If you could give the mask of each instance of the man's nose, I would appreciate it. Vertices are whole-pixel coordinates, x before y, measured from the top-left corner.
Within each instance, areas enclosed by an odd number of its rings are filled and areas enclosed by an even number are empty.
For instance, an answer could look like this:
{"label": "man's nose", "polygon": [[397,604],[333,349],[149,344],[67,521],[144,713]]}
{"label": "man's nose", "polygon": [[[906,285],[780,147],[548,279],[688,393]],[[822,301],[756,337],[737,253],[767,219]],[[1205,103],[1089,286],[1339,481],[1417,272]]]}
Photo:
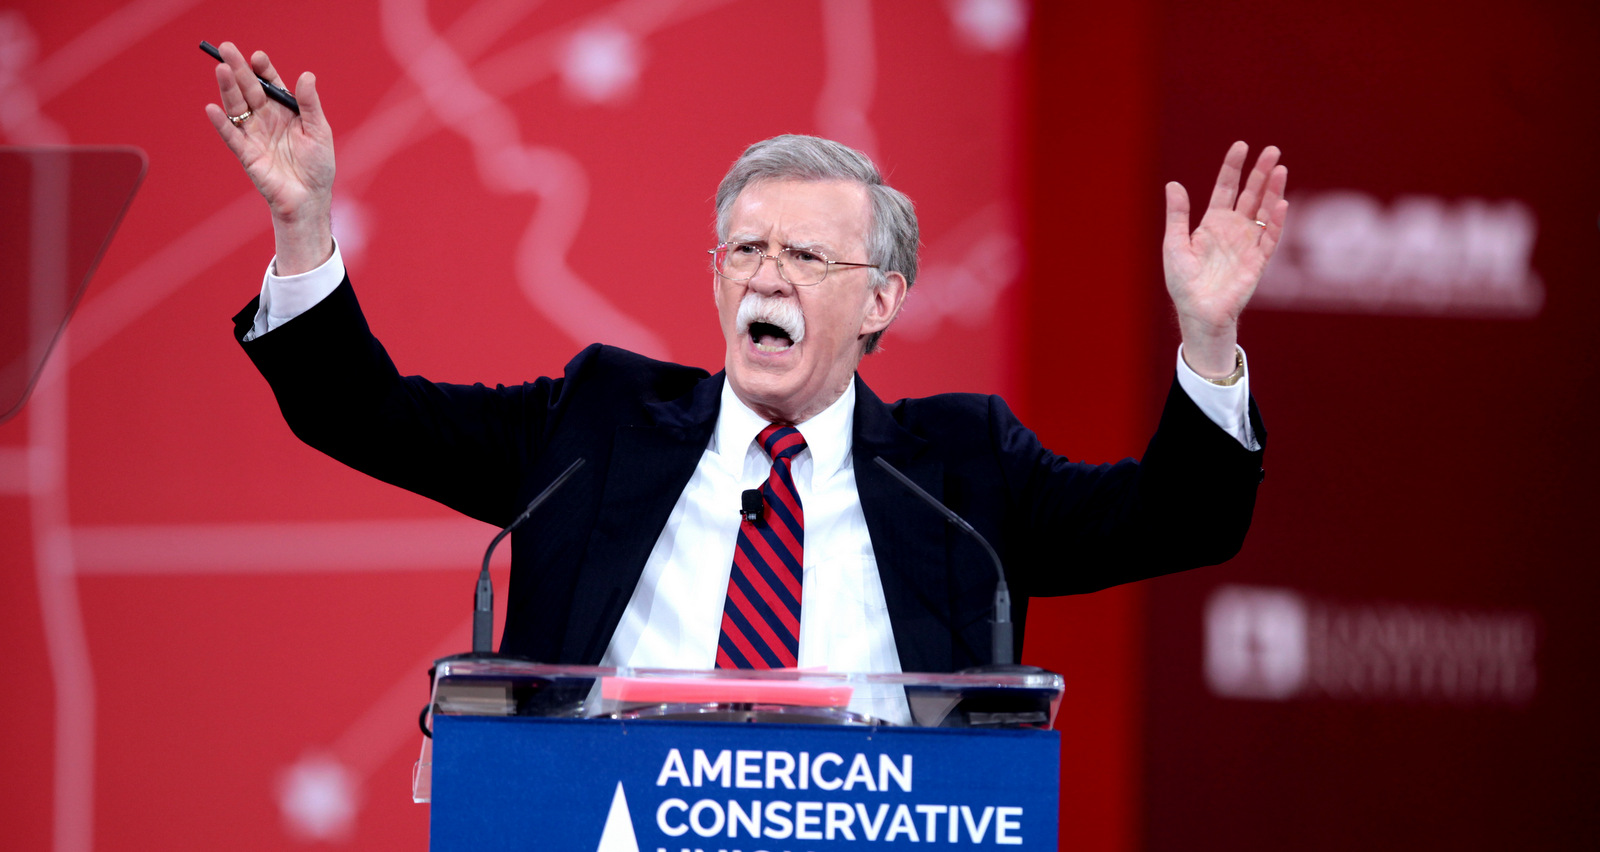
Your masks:
{"label": "man's nose", "polygon": [[769,255],[762,258],[760,265],[749,282],[750,286],[763,293],[772,293],[783,292],[793,287],[782,275],[781,262],[779,257]]}

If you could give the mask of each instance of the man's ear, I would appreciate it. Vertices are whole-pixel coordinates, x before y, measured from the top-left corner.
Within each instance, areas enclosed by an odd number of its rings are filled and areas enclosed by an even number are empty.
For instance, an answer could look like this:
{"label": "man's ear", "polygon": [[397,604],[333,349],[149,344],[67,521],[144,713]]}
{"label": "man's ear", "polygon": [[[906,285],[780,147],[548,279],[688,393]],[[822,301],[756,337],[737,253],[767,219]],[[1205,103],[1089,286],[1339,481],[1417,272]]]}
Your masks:
{"label": "man's ear", "polygon": [[900,272],[890,272],[885,276],[886,280],[882,286],[869,288],[870,301],[859,334],[863,336],[884,330],[891,324],[903,305],[909,286]]}

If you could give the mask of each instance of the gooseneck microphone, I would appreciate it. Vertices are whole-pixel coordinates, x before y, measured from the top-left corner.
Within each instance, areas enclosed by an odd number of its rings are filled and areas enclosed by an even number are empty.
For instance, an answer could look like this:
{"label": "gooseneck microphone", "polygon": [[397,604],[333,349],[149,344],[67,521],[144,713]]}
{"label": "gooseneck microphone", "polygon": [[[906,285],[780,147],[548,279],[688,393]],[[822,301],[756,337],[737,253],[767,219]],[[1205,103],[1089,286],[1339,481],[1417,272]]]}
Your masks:
{"label": "gooseneck microphone", "polygon": [[993,605],[994,616],[991,624],[992,666],[1011,666],[1014,661],[1010,594],[1000,558],[987,540],[966,521],[919,486],[880,456],[873,459],[876,464],[922,500],[946,518],[948,522],[970,535],[980,543],[993,562],[997,577]]}
{"label": "gooseneck microphone", "polygon": [[[558,490],[586,462],[582,457],[576,459],[554,480],[532,500],[521,514],[495,536],[486,550],[475,589],[471,653],[451,655],[440,659],[428,671],[431,697],[435,681],[438,663],[466,661],[495,657],[493,650],[493,588],[489,572],[489,565],[494,548],[508,535],[528,520],[534,512]],[[433,707],[432,697],[419,713],[418,726],[425,737],[432,739],[433,733],[428,724]]]}
{"label": "gooseneck microphone", "polygon": [[489,572],[490,558],[496,546],[508,535],[521,525],[585,463],[585,458],[578,458],[532,500],[525,509],[511,524],[500,531],[490,543],[485,553],[475,591],[474,604],[472,651],[473,655],[493,654],[493,588]]}

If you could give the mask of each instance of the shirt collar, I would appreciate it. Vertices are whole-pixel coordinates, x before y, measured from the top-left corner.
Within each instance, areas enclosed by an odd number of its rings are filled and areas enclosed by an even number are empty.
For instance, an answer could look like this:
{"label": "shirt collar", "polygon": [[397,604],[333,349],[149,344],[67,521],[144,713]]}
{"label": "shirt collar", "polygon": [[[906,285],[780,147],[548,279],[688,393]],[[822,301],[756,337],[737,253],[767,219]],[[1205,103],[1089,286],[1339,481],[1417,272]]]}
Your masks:
{"label": "shirt collar", "polygon": [[[796,426],[804,438],[813,462],[813,477],[819,481],[835,474],[849,459],[853,440],[852,429],[856,394],[855,383],[853,377],[844,393],[827,408],[812,418]],[[741,401],[731,387],[731,383],[725,380],[722,389],[720,410],[710,449],[719,455],[731,454],[737,459],[743,457],[760,432],[769,424]]]}

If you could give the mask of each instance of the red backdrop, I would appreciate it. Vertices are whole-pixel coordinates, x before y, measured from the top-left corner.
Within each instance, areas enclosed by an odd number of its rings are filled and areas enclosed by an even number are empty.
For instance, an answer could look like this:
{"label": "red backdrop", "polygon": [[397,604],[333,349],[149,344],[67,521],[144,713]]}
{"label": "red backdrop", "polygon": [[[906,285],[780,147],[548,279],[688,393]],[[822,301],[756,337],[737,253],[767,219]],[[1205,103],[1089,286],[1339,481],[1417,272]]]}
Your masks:
{"label": "red backdrop", "polygon": [[704,259],[715,182],[744,144],[780,132],[818,132],[867,149],[920,207],[927,266],[904,317],[863,372],[887,398],[949,390],[1004,392],[1058,451],[1101,460],[1139,453],[1166,387],[1175,340],[1159,282],[1160,184],[1178,178],[1201,198],[1231,140],[1280,144],[1291,171],[1291,234],[1243,331],[1272,440],[1256,530],[1234,564],[1083,598],[1034,604],[1026,659],[1065,672],[1063,843],[1093,849],[1241,847],[1593,845],[1596,739],[1583,725],[1596,695],[1584,674],[1600,643],[1587,618],[1596,590],[1586,546],[1597,458],[1584,438],[1592,415],[1596,166],[1595,11],[1581,4],[1526,4],[1516,15],[1455,3],[1365,3],[1312,13],[1252,2],[1073,4],[700,0],[282,3],[250,9],[204,0],[109,0],[0,9],[0,143],[138,144],[151,156],[147,179],[31,403],[0,431],[0,645],[12,663],[0,803],[8,849],[275,847],[324,842],[363,848],[420,847],[428,813],[407,798],[427,661],[466,646],[466,588],[488,529],[346,470],[297,443],[229,334],[228,318],[254,294],[272,247],[264,210],[201,114],[215,94],[200,38],[269,49],[282,70],[315,69],[339,143],[338,230],[369,317],[404,369],[448,380],[511,381],[552,371],[593,338],[715,368],[720,354]]}
{"label": "red backdrop", "polygon": [[[1159,158],[1164,175],[1199,174],[1233,137],[1281,144],[1290,168],[1290,231],[1243,326],[1259,400],[1272,436],[1257,518],[1243,555],[1228,565],[1149,586],[1144,776],[1148,848],[1592,848],[1600,839],[1592,662],[1600,651],[1593,533],[1600,460],[1594,449],[1596,275],[1600,121],[1582,105],[1596,102],[1600,11],[1593,3],[1352,2],[1305,10],[1252,1],[1167,6],[1155,31],[1161,52]],[[1170,325],[1152,323],[1154,337],[1170,345]]]}
{"label": "red backdrop", "polygon": [[337,233],[370,319],[405,370],[451,380],[511,381],[557,371],[582,345],[600,339],[717,370],[722,356],[705,250],[713,245],[711,197],[721,174],[747,143],[781,132],[822,133],[867,150],[921,208],[926,268],[898,329],[864,371],[888,398],[946,390],[1012,391],[1008,341],[1022,254],[1015,151],[1028,10],[1023,3],[677,2],[284,3],[258,9],[198,0],[148,1],[38,4],[0,13],[0,104],[6,143],[139,144],[151,158],[147,179],[26,412],[0,429],[4,650],[18,665],[0,789],[8,848],[282,848],[287,842],[325,840],[383,849],[422,844],[428,812],[408,799],[428,660],[463,648],[472,565],[493,531],[349,471],[300,445],[283,425],[267,389],[229,337],[229,317],[254,294],[272,250],[265,209],[205,120],[201,106],[217,94],[200,39],[268,49],[288,76],[315,69],[339,148]]}

